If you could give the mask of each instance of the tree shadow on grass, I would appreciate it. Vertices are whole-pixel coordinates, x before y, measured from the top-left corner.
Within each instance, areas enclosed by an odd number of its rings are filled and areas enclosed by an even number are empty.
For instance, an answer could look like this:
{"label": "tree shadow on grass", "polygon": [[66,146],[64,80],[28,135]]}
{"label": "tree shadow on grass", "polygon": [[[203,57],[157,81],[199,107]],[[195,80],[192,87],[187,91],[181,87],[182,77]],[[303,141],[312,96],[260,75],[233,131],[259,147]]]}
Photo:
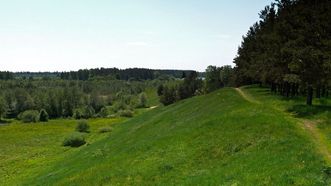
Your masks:
{"label": "tree shadow on grass", "polygon": [[1,120],[0,118],[0,125],[3,125],[11,123],[11,121],[5,120]]}
{"label": "tree shadow on grass", "polygon": [[329,113],[327,115],[328,119],[331,119],[331,106],[327,105],[317,105],[311,106],[305,105],[301,104],[303,105],[296,105],[292,106],[286,110],[289,112],[295,114],[296,117],[303,118],[307,118],[312,116],[321,114],[327,112]]}

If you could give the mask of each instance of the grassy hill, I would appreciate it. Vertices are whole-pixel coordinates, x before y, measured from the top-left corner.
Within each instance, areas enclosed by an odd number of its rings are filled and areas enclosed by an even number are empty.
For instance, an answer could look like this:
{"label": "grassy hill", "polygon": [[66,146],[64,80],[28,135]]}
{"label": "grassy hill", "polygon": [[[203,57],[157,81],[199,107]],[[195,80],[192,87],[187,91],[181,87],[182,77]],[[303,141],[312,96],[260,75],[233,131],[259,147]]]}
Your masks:
{"label": "grassy hill", "polygon": [[[0,127],[0,133],[8,136],[0,140],[0,148],[8,151],[1,152],[0,171],[4,172],[11,170],[6,179],[0,182],[0,185],[22,184],[31,185],[292,185],[324,185],[330,183],[325,159],[316,146],[309,133],[301,125],[299,120],[284,112],[273,104],[263,104],[267,97],[257,101],[254,96],[260,94],[258,90],[252,90],[250,95],[229,88],[217,91],[208,95],[196,97],[182,101],[167,107],[161,107],[151,110],[124,122],[107,120],[91,121],[92,128],[103,125],[111,125],[114,129],[111,134],[98,134],[93,129],[88,139],[89,144],[77,149],[64,148],[60,146],[62,136],[67,133],[62,130],[69,130],[60,123],[73,121],[55,121],[54,126],[50,124],[25,125],[19,124]],[[19,165],[9,159],[19,156],[16,160],[24,158],[24,154],[15,154],[16,147],[20,147],[25,139],[14,141],[17,130],[22,132],[22,136],[27,136],[29,144],[37,144],[31,150],[51,147],[53,151],[34,152],[43,157],[24,161]],[[53,127],[62,127],[61,131],[52,130],[47,134],[43,133]],[[45,136],[37,138],[43,142],[33,141],[41,132]],[[30,160],[34,161],[31,166],[27,165]],[[35,127],[45,128],[38,131]],[[9,152],[12,157],[6,156]],[[31,157],[30,152],[26,154]]]}

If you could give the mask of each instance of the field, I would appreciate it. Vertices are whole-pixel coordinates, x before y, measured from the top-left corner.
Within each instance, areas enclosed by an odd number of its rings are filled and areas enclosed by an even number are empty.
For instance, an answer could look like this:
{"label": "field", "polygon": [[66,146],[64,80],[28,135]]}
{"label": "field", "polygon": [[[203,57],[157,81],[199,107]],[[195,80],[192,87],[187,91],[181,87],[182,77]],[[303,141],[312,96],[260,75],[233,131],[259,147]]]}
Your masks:
{"label": "field", "polygon": [[[328,145],[331,140],[330,117],[330,111],[319,103],[309,110],[300,105],[304,103],[301,99],[289,101],[268,93],[267,89],[252,87],[246,87],[239,89],[226,88],[207,95],[196,97],[178,102],[170,106],[144,110],[132,119],[93,119],[89,120],[92,130],[87,136],[88,144],[78,148],[69,148],[60,146],[64,138],[75,129],[76,120],[54,120],[47,123],[24,124],[14,121],[8,125],[0,126],[0,174],[4,175],[0,181],[0,185],[325,185],[330,184],[330,172],[328,154]],[[112,126],[113,132],[104,134],[98,133],[98,129],[104,126]],[[305,125],[304,121],[311,121],[315,127],[313,132]],[[331,100],[322,100],[323,104]]]}

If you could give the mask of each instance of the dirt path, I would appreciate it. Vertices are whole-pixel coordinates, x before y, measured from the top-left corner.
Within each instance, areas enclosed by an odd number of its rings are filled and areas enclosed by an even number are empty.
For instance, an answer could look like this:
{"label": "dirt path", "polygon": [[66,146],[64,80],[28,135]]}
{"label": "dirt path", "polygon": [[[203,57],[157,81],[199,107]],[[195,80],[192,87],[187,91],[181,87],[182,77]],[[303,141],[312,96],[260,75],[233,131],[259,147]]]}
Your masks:
{"label": "dirt path", "polygon": [[302,122],[304,127],[310,134],[314,141],[317,146],[317,147],[320,152],[324,157],[328,164],[331,165],[331,153],[328,147],[328,143],[326,141],[325,136],[321,133],[317,127],[317,125],[318,123],[313,121],[304,119]]}
{"label": "dirt path", "polygon": [[[305,119],[299,119],[300,123],[302,123],[303,128],[307,131],[312,138],[316,146],[319,151],[323,156],[326,162],[330,165],[331,165],[331,153],[328,147],[329,147],[328,143],[323,133],[321,133],[317,127],[318,123],[318,122],[313,121]],[[251,97],[244,92],[239,88],[236,88],[236,91],[247,101],[252,103],[256,103],[260,104],[260,102]],[[282,110],[276,109],[277,110],[283,112]]]}
{"label": "dirt path", "polygon": [[249,96],[245,93],[239,88],[235,88],[236,91],[247,101],[252,103],[256,103],[259,104],[260,102],[256,100]]}
{"label": "dirt path", "polygon": [[149,107],[149,109],[154,109],[158,107],[159,106],[153,106]]}

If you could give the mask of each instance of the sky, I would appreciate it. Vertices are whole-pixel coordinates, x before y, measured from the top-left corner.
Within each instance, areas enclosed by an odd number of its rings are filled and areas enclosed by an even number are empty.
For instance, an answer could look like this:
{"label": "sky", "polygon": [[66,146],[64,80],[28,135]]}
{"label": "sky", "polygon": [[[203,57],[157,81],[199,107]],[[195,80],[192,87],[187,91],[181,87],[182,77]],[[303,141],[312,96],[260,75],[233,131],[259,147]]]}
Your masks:
{"label": "sky", "polygon": [[122,68],[181,69],[204,71],[209,64],[218,66],[231,65],[241,42],[242,36],[246,34],[250,26],[259,19],[258,14],[266,5],[270,4],[271,0],[161,0],[28,0],[0,0],[0,71],[64,71],[104,67],[109,68],[113,67]]}

